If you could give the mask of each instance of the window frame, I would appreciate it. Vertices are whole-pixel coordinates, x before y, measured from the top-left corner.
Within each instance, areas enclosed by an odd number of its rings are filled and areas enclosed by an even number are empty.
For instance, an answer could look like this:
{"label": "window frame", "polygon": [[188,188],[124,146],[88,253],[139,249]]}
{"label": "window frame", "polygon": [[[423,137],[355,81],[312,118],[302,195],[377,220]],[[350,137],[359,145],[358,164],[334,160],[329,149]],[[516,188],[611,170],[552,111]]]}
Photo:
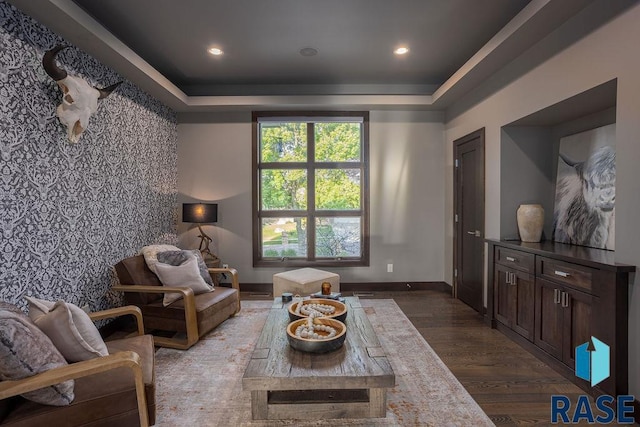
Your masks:
{"label": "window frame", "polygon": [[[370,197],[369,174],[369,111],[253,111],[252,116],[252,231],[253,267],[337,267],[370,266],[370,234],[369,230],[370,218],[369,201]],[[314,161],[315,149],[313,123],[325,117],[329,123],[331,118],[353,118],[362,123],[361,132],[361,158],[359,162],[348,161],[340,162],[318,162]],[[279,119],[303,122],[307,124],[307,158],[305,162],[261,162],[260,141],[260,124],[262,119]],[[261,169],[303,169],[307,171],[307,210],[261,210]],[[316,169],[360,169],[360,210],[315,210],[315,173]],[[275,258],[263,258],[262,253],[262,219],[275,217],[307,217],[307,254],[305,259]],[[361,234],[360,257],[315,258],[316,235],[315,222],[317,217],[360,217]]]}

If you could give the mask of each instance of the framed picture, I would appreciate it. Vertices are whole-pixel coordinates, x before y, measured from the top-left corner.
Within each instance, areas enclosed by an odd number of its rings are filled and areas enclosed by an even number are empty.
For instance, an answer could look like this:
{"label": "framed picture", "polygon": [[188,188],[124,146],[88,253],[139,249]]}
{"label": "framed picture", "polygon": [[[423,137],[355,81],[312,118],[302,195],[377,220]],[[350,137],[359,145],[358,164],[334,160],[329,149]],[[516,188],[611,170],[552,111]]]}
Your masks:
{"label": "framed picture", "polygon": [[560,143],[555,197],[553,237],[555,241],[585,246],[614,250],[615,246],[615,124],[612,124],[561,138]]}

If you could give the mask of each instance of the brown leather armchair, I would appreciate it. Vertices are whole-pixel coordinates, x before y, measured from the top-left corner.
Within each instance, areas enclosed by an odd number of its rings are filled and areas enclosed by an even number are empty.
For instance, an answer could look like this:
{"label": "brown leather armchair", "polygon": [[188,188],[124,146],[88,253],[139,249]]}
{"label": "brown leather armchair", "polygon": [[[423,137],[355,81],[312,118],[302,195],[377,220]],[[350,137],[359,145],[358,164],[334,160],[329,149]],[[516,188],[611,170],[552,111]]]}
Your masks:
{"label": "brown leather armchair", "polygon": [[[214,291],[197,295],[189,288],[183,288],[163,286],[159,279],[148,267],[142,255],[137,255],[125,259],[116,264],[115,269],[121,285],[113,286],[114,290],[124,292],[126,303],[140,307],[144,320],[145,327],[151,330],[171,331],[182,333],[170,338],[162,336],[154,335],[154,343],[159,346],[181,349],[188,349],[204,335],[228,318],[236,314],[240,309],[239,283],[237,271],[232,268],[208,268],[210,274],[223,273],[230,274],[232,282],[230,288],[221,285],[215,286]],[[184,297],[165,307],[162,302],[163,294],[169,292],[180,293]]]}
{"label": "brown leather armchair", "polygon": [[[93,321],[124,315],[134,315],[137,321],[137,335],[106,342],[109,355],[75,363],[49,370],[21,380],[8,380],[0,382],[0,425],[28,427],[33,426],[78,426],[83,425],[100,426],[125,425],[130,426],[139,425],[144,427],[155,424],[155,379],[154,372],[155,354],[152,337],[144,334],[144,329],[141,312],[137,307],[128,306],[88,314]],[[75,399],[67,406],[53,406],[36,403],[25,399],[18,395],[59,383],[73,378],[75,384],[74,389]]]}

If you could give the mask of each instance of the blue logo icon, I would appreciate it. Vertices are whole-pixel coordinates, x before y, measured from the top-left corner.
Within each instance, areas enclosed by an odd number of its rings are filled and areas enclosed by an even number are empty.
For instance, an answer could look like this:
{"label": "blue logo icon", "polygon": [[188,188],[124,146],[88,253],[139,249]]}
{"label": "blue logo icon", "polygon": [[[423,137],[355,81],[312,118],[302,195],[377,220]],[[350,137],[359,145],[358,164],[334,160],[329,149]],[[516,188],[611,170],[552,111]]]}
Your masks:
{"label": "blue logo icon", "polygon": [[586,342],[580,345],[575,348],[575,370],[576,376],[590,382],[592,387],[598,384],[610,376],[610,347],[603,342],[592,336],[590,342]]}

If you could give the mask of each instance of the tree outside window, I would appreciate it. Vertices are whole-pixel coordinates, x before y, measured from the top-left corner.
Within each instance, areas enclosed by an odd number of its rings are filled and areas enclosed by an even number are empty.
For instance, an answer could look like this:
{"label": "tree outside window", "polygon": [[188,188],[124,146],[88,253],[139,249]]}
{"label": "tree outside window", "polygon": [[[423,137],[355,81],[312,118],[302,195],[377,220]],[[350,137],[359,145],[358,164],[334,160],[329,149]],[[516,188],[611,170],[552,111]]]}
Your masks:
{"label": "tree outside window", "polygon": [[317,114],[307,113],[269,113],[253,113],[254,184],[253,188],[255,219],[253,228],[254,252],[254,266],[289,265],[369,265],[368,208],[368,112],[329,112]]}

